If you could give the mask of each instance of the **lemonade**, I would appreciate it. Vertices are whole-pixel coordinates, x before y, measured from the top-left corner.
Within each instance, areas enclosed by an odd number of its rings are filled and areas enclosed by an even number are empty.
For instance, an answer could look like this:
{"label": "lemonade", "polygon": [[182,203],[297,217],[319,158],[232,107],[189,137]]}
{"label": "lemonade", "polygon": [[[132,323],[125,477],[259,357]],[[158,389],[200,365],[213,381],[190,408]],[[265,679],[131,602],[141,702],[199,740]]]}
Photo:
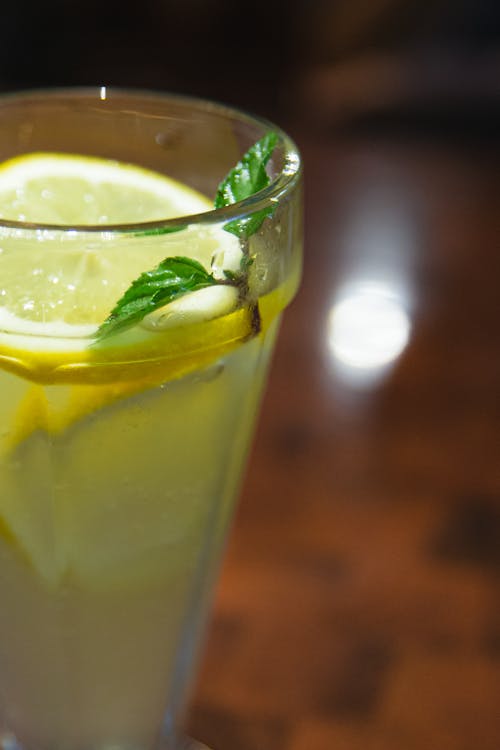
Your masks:
{"label": "lemonade", "polygon": [[[0,165],[0,727],[3,745],[58,750],[101,748],[152,748],[162,736],[170,743],[183,709],[193,663],[251,435],[281,311],[296,291],[300,270],[296,201],[282,201],[256,234],[244,243],[229,232],[206,196],[180,180],[114,159],[55,153],[53,146],[49,151],[33,149]],[[101,342],[95,334],[117,300],[140,274],[167,258],[189,257],[214,274],[221,284],[194,291],[144,317],[139,323]],[[245,281],[245,292],[223,281],[240,268],[244,254],[253,259]],[[63,107],[63,94],[53,100]]]}

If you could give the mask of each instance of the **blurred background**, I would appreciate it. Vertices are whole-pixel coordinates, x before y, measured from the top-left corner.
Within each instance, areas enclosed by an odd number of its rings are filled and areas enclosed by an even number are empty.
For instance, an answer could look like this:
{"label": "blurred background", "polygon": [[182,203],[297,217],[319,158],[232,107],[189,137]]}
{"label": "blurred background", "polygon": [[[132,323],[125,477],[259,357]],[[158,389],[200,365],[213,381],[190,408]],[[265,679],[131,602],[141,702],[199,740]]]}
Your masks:
{"label": "blurred background", "polygon": [[[295,115],[306,107],[309,119],[321,115],[338,119],[376,112],[395,106],[413,108],[426,102],[446,114],[470,97],[478,106],[485,100],[492,104],[498,89],[498,56],[499,12],[496,0],[434,0],[424,6],[417,0],[258,0],[251,4],[217,0],[144,0],[140,3],[128,3],[121,0],[72,0],[52,0],[46,3],[10,3],[2,12],[4,36],[0,52],[0,83],[3,89],[95,84],[163,89],[219,99],[272,116]],[[466,118],[487,114],[461,107]]]}
{"label": "blurred background", "polygon": [[132,5],[119,0],[54,0],[42,4],[8,3],[1,13],[0,90],[75,85],[137,87],[216,98],[278,121],[297,141],[305,162],[305,269],[303,285],[285,320],[239,510],[230,541],[190,720],[191,732],[219,750],[492,750],[500,748],[500,261],[499,162],[500,12],[497,0],[308,0],[233,2],[226,0],[143,0]]}

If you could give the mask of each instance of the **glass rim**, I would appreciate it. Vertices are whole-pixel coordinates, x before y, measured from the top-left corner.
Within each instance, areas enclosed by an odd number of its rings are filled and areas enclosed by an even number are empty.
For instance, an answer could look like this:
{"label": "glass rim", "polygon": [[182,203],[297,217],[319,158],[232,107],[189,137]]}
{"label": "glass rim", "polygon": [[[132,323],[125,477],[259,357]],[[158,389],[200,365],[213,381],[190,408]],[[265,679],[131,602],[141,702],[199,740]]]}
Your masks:
{"label": "glass rim", "polygon": [[[49,232],[53,234],[105,234],[135,236],[145,234],[166,234],[187,226],[221,224],[236,220],[278,204],[295,186],[302,172],[302,162],[299,150],[292,138],[283,130],[268,119],[247,112],[237,107],[201,97],[145,89],[95,86],[91,87],[68,87],[44,88],[2,93],[0,97],[0,114],[4,104],[26,101],[47,103],[51,100],[77,99],[96,95],[96,104],[115,96],[142,99],[159,102],[168,100],[213,112],[261,127],[267,132],[274,131],[284,152],[283,167],[269,185],[251,196],[228,206],[172,218],[132,223],[88,225],[70,224],[56,224],[0,219],[0,229],[18,233]],[[103,101],[101,93],[104,87],[107,95]]]}

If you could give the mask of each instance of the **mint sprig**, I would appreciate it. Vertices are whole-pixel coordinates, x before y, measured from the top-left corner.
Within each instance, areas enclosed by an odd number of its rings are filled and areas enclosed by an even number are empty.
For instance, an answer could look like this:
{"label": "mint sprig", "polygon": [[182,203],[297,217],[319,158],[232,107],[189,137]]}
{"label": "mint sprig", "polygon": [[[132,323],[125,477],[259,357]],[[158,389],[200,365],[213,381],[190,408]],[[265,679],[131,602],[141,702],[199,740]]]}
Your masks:
{"label": "mint sprig", "polygon": [[[270,180],[266,167],[278,141],[278,135],[272,130],[253,145],[219,185],[214,202],[215,208],[221,208],[243,200],[247,198],[269,185]],[[242,239],[247,239],[259,229],[266,217],[270,215],[269,209],[264,209],[243,218],[234,220],[224,225],[224,229]]]}
{"label": "mint sprig", "polygon": [[[239,288],[240,298],[248,293],[248,269],[252,262],[245,247],[240,271],[223,270],[224,279],[218,279],[194,259],[182,256],[168,257],[151,270],[143,273],[133,282],[116,304],[108,317],[98,330],[95,337],[97,342],[124,331],[137,324],[147,315],[188,293],[213,285],[231,285]],[[214,203],[215,208],[220,208],[245,199],[269,184],[270,178],[265,170],[279,138],[276,133],[270,132],[251,147],[219,185]],[[258,230],[265,219],[271,212],[266,208],[249,216],[226,223],[223,228],[240,238],[245,246],[247,239]],[[160,234],[168,232],[161,229],[148,231],[144,234]],[[255,316],[259,311],[255,306]]]}

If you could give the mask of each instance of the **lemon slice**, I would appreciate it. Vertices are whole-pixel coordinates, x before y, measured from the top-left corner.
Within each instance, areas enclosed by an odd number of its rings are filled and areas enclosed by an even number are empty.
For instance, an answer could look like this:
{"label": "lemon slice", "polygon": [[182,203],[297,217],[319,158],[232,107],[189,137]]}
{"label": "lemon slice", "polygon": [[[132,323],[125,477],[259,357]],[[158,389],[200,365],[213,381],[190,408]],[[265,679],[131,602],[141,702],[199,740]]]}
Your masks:
{"label": "lemon slice", "polygon": [[210,201],[204,196],[183,184],[149,170],[115,161],[89,157],[50,153],[35,153],[14,158],[0,165],[0,219],[66,226],[77,225],[99,225],[128,224],[163,220],[206,211],[211,207]]}
{"label": "lemon slice", "polygon": [[[141,238],[105,231],[105,224],[146,222],[204,212],[211,208],[210,201],[203,195],[169,178],[135,166],[93,158],[52,154],[33,154],[7,161],[0,168],[0,218],[59,225],[68,232],[33,232],[33,237],[4,228],[1,238],[0,267],[0,329],[28,335],[61,338],[81,338],[92,334],[134,279],[169,255],[181,254],[194,257],[209,269],[215,258],[222,259],[225,268],[237,269],[241,253],[238,242],[219,227],[188,226],[185,231],[156,237]],[[71,232],[71,225],[103,224],[103,234]]]}
{"label": "lemon slice", "polygon": [[[206,197],[186,186],[160,174],[131,165],[94,158],[69,155],[36,153],[13,159],[0,166],[0,219],[60,225],[62,230],[23,232],[5,226],[0,232],[0,346],[18,353],[6,352],[13,362],[23,350],[45,355],[49,352],[84,352],[92,335],[133,280],[168,256],[186,255],[199,261],[207,268],[238,269],[241,256],[239,242],[219,226],[188,225],[183,231],[157,236],[140,236],[106,231],[106,224],[145,222],[206,212],[212,205]],[[168,312],[168,327],[225,315],[230,309],[228,290],[216,288],[208,295],[197,295],[188,303]],[[71,231],[71,225],[103,224],[103,232]],[[36,369],[31,355],[28,369]],[[155,318],[149,328],[159,327]],[[137,335],[131,343],[137,345]]]}

